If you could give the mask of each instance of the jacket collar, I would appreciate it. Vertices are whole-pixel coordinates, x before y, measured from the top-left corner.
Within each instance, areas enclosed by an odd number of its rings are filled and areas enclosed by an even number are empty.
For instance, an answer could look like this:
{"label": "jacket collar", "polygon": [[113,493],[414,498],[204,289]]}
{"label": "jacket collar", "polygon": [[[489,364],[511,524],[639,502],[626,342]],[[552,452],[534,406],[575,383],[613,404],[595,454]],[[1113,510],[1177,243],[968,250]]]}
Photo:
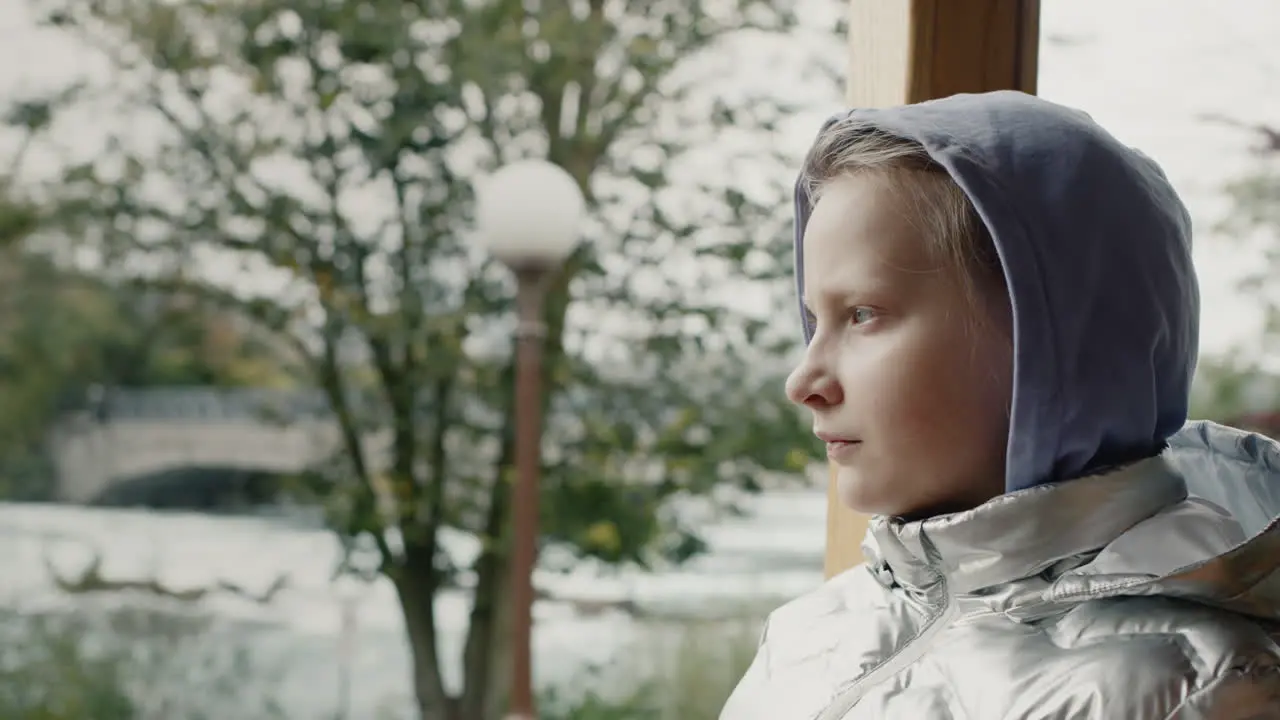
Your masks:
{"label": "jacket collar", "polygon": [[878,515],[872,521],[863,547],[870,568],[882,585],[895,583],[914,590],[929,589],[945,578],[949,594],[964,594],[1033,576],[1068,559],[1084,556],[1081,563],[1136,524],[1187,498],[1186,484],[1162,454],[1101,474],[1005,494],[971,510],[908,522]]}

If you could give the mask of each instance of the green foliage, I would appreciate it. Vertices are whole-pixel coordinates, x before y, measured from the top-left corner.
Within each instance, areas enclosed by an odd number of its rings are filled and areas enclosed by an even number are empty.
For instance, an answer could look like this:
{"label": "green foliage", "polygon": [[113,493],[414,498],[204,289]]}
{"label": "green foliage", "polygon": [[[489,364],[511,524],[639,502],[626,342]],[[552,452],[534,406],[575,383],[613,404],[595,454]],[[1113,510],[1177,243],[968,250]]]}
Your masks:
{"label": "green foliage", "polygon": [[1199,363],[1189,416],[1193,418],[1213,420],[1217,422],[1230,423],[1253,403],[1251,396],[1262,377],[1256,367],[1237,358],[1206,358]]}
{"label": "green foliage", "polygon": [[43,443],[60,413],[85,406],[95,388],[186,385],[255,386],[278,384],[286,379],[279,354],[235,325],[232,320],[170,298],[145,295],[62,269],[17,243],[0,250],[0,393],[6,400],[0,415],[0,491],[8,497],[47,499],[52,468]]}
{"label": "green foliage", "polygon": [[592,670],[587,679],[587,690],[581,694],[550,692],[541,700],[540,715],[545,720],[681,720],[718,717],[731,692],[755,656],[762,624],[756,612],[718,620],[688,620],[675,623],[655,623],[638,647],[631,649],[630,655],[636,663]]}
{"label": "green foliage", "polygon": [[19,102],[7,113],[6,122],[26,133],[0,182],[0,393],[6,400],[0,412],[0,497],[47,500],[54,469],[43,445],[60,412],[84,406],[92,388],[168,385],[270,385],[282,379],[280,353],[235,325],[231,317],[215,315],[176,296],[160,296],[75,270],[43,250],[39,229],[48,221],[50,208],[32,198],[17,181],[37,133],[49,127],[56,104],[76,98],[75,87],[42,101]]}
{"label": "green foliage", "polygon": [[[425,715],[493,716],[489,658],[502,658],[497,609],[512,449],[511,278],[470,244],[471,183],[478,174],[514,158],[543,155],[574,176],[590,202],[588,240],[571,255],[549,289],[547,307],[545,528],[549,540],[571,543],[582,555],[641,563],[688,557],[701,547],[695,533],[661,510],[670,499],[732,483],[752,490],[772,474],[796,472],[795,449],[812,443],[781,394],[781,352],[795,336],[776,329],[787,293],[790,165],[774,148],[773,135],[788,112],[774,87],[728,92],[735,58],[715,54],[741,32],[759,38],[794,26],[793,0],[603,2],[242,0],[33,0],[51,24],[75,33],[120,70],[106,92],[84,91],[101,109],[153,129],[144,144],[117,136],[88,162],[71,166],[43,193],[54,199],[46,226],[64,242],[101,258],[113,277],[134,266],[161,269],[117,278],[245,316],[304,358],[307,383],[324,388],[342,432],[343,450],[311,483],[352,548],[369,540],[401,597],[416,663],[415,685]],[[431,616],[435,592],[454,572],[437,548],[437,532],[449,525],[482,537],[462,699],[444,698]],[[367,456],[360,435],[375,426],[392,432],[388,467]],[[714,178],[678,175],[718,147]],[[230,275],[271,278],[271,293],[217,280]],[[750,183],[735,170],[750,157]]]}
{"label": "green foliage", "polygon": [[144,292],[70,267],[42,249],[40,233],[50,209],[27,195],[17,181],[36,134],[50,124],[55,103],[74,99],[76,93],[66,90],[45,101],[18,102],[7,115],[7,122],[27,133],[0,181],[0,393],[6,400],[0,412],[0,497],[47,500],[51,491],[52,465],[43,444],[59,413],[84,406],[92,388],[137,387],[160,385],[272,385],[284,379],[281,354],[236,325],[232,317],[211,313],[181,297]]}
{"label": "green foliage", "polygon": [[[1253,170],[1229,184],[1226,189],[1232,204],[1231,213],[1219,227],[1236,239],[1242,249],[1257,255],[1259,259],[1242,281],[1240,289],[1256,302],[1263,312],[1262,334],[1255,346],[1243,349],[1227,362],[1240,365],[1242,355],[1252,365],[1267,359],[1274,365],[1274,359],[1280,357],[1280,286],[1275,281],[1280,275],[1280,129],[1266,125],[1247,127],[1261,141],[1254,149],[1256,162]],[[1240,125],[1227,119],[1228,124]]]}
{"label": "green foliage", "polygon": [[36,209],[28,203],[0,201],[0,250],[10,248],[32,233],[38,227],[40,218]]}
{"label": "green foliage", "polygon": [[13,720],[218,720],[229,717],[262,720],[285,717],[271,697],[276,675],[250,660],[241,648],[210,641],[211,629],[207,620],[170,616],[144,611],[121,611],[100,615],[29,615],[7,610],[0,612],[0,717]]}
{"label": "green foliage", "polygon": [[1241,281],[1238,289],[1260,309],[1263,322],[1258,335],[1220,355],[1202,358],[1197,374],[1197,391],[1193,396],[1192,416],[1229,423],[1254,426],[1260,417],[1272,417],[1275,410],[1280,409],[1280,382],[1277,361],[1280,357],[1280,285],[1275,281],[1280,275],[1280,129],[1266,125],[1246,125],[1229,118],[1214,115],[1208,119],[1246,130],[1262,141],[1254,147],[1255,163],[1252,170],[1226,186],[1226,191],[1231,203],[1231,212],[1218,226],[1236,246],[1237,252],[1247,252],[1258,259]]}
{"label": "green foliage", "polygon": [[[556,703],[554,694],[549,697],[550,703],[545,701],[541,716],[547,720],[661,720],[661,715],[652,705],[646,697],[647,693],[637,693],[620,700],[605,699],[595,692],[590,692],[575,703]],[[552,705],[549,710],[544,707],[548,704]]]}

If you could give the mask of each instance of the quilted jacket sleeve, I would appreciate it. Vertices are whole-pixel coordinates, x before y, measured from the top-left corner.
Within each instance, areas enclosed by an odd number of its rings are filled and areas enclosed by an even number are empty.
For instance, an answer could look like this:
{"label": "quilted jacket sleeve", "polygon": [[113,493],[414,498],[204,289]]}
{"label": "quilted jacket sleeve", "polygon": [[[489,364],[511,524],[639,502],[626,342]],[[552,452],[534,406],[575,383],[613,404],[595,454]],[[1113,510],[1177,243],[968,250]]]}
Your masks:
{"label": "quilted jacket sleeve", "polygon": [[1218,677],[1202,689],[1192,694],[1169,715],[1167,720],[1280,720],[1280,667],[1266,666],[1250,671],[1234,671]]}

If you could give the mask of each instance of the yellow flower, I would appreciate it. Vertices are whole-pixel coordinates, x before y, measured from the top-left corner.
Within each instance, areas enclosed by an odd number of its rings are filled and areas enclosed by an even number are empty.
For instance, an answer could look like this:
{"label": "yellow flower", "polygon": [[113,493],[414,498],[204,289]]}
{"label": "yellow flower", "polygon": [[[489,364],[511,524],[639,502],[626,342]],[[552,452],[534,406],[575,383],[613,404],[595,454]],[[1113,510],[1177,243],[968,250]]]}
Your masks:
{"label": "yellow flower", "polygon": [[807,452],[798,448],[793,448],[787,454],[784,462],[787,469],[794,471],[802,471],[808,466],[810,459]]}
{"label": "yellow flower", "polygon": [[588,527],[585,533],[585,544],[590,548],[607,552],[616,552],[620,549],[621,543],[620,533],[615,523],[605,520],[594,523]]}

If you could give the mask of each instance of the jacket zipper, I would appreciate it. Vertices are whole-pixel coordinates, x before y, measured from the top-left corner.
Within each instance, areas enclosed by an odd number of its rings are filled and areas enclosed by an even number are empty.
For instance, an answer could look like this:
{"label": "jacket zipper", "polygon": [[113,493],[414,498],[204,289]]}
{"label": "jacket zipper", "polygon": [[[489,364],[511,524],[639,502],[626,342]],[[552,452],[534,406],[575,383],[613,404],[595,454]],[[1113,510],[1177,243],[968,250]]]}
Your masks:
{"label": "jacket zipper", "polygon": [[874,668],[860,679],[836,695],[828,705],[814,720],[842,720],[852,710],[865,694],[867,690],[916,662],[924,653],[935,636],[949,625],[958,612],[958,606],[948,588],[944,608],[921,633],[899,652],[884,663]]}

